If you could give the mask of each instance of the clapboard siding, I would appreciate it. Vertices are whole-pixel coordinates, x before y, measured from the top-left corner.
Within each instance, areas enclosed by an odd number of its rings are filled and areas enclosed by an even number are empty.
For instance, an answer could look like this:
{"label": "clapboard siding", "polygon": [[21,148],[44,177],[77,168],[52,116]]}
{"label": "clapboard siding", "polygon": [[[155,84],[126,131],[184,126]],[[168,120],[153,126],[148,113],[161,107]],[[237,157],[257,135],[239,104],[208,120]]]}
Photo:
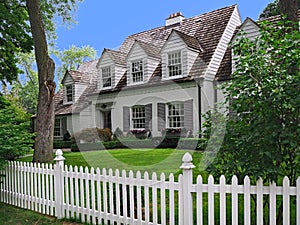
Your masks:
{"label": "clapboard siding", "polygon": [[76,84],[75,82],[74,89],[74,101],[76,102],[80,97],[88,86],[88,84]]}
{"label": "clapboard siding", "polygon": [[235,31],[237,26],[241,25],[241,20],[238,11],[237,7],[235,7],[235,8],[230,19],[222,36],[214,53],[205,76],[208,79],[212,80],[214,79],[219,67],[221,63],[229,43],[231,40]]}
{"label": "clapboard siding", "polygon": [[189,49],[182,39],[175,33],[172,33],[170,37],[166,42],[161,52],[162,62],[162,79],[164,80],[169,78],[167,73],[168,57],[168,53],[171,53],[177,51],[181,51],[182,63],[182,76],[186,76],[189,74],[190,70],[192,67],[197,56],[198,56],[198,52],[197,52],[193,50]]}
{"label": "clapboard siding", "polygon": [[147,58],[147,77],[146,81],[148,81],[159,64],[160,60],[158,59]]}

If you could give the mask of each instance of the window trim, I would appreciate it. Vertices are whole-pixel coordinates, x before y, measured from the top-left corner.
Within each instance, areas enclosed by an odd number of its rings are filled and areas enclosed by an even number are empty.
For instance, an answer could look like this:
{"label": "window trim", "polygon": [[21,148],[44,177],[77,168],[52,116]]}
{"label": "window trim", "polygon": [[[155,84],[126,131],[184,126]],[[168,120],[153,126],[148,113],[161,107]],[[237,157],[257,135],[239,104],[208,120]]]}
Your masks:
{"label": "window trim", "polygon": [[[132,107],[131,108],[131,118],[132,124],[131,129],[138,130],[142,130],[146,129],[146,109],[144,105],[136,105]],[[134,112],[134,110],[138,110],[136,109],[142,109],[142,112]],[[142,114],[140,115],[136,116],[138,115],[136,114]],[[140,122],[141,121],[143,122]]]}
{"label": "window trim", "polygon": [[[74,84],[69,84],[65,85],[65,102],[68,103],[72,103],[74,102],[75,94]],[[71,86],[71,93],[68,92],[68,88],[70,88]],[[71,100],[69,100],[69,97],[71,97]]]}
{"label": "window trim", "polygon": [[[178,78],[178,77],[182,77],[183,75],[183,65],[182,50],[175,50],[177,51],[167,52],[166,67],[166,69],[167,77],[171,79]],[[177,65],[180,65],[180,69],[179,69],[181,73],[180,74],[172,75],[171,77],[170,72],[171,72],[170,69],[171,65],[173,67],[179,66]],[[176,58],[173,59],[170,59],[170,56],[176,56],[179,52],[180,59],[180,63],[176,63],[172,64],[168,63],[172,60],[176,61]],[[175,69],[173,72],[176,71]]]}
{"label": "window trim", "polygon": [[[131,80],[132,84],[139,84],[144,82],[144,63],[143,59],[136,59],[138,60],[134,60],[130,62],[131,67],[130,68]],[[141,80],[137,81],[134,81],[134,75],[140,73],[141,73]],[[133,71],[135,67],[134,65],[135,63],[139,63],[141,66],[140,70],[136,71]]]}
{"label": "window trim", "polygon": [[[180,102],[179,101],[175,102],[170,102],[166,104],[167,106],[167,128],[184,128],[184,102]],[[170,115],[170,112],[172,109],[170,109],[170,106],[174,106],[175,105],[179,105],[179,109],[173,109],[174,112],[175,110],[178,111],[178,110],[182,112],[179,112],[177,115],[173,112],[172,114],[174,115]],[[180,126],[174,126],[174,123],[175,124],[180,124]],[[179,120],[174,120],[174,118],[179,118]],[[172,118],[172,122],[171,120]],[[172,123],[173,125],[171,125]]]}
{"label": "window trim", "polygon": [[[104,89],[108,89],[112,87],[112,70],[111,66],[107,66],[105,67],[101,67],[101,80],[102,88]],[[103,69],[104,70],[108,70],[109,72],[109,76],[108,76],[104,78],[103,74],[104,75]],[[110,80],[110,85],[108,86],[103,85],[105,84],[104,80],[106,79]]]}
{"label": "window trim", "polygon": [[[58,117],[60,118],[55,118],[54,125],[54,130],[53,135],[54,139],[59,140],[63,139],[64,134],[63,133],[63,119],[65,118],[61,117]],[[58,120],[59,122],[59,126],[58,128],[56,127],[57,123]],[[59,134],[60,134],[59,136],[55,134],[57,134],[57,130],[59,129]]]}

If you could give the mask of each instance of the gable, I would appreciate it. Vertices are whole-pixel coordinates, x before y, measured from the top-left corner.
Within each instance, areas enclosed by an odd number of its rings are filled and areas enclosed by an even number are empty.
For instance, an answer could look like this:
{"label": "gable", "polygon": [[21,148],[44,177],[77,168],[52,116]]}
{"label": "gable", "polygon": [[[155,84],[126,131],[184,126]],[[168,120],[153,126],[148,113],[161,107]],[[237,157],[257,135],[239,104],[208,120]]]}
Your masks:
{"label": "gable", "polygon": [[148,56],[144,50],[138,42],[136,41],[132,47],[126,58],[128,62],[129,61],[132,61],[145,58]]}
{"label": "gable", "polygon": [[104,51],[101,56],[98,62],[97,66],[98,68],[112,65],[114,64],[114,62],[107,51],[104,50]]}
{"label": "gable", "polygon": [[69,72],[68,70],[65,74],[65,76],[63,78],[61,83],[64,85],[73,84],[74,82],[74,81],[72,77]]}
{"label": "gable", "polygon": [[250,39],[250,40],[254,40],[259,34],[259,31],[260,29],[257,23],[250,18],[246,18],[245,20],[238,30],[238,31],[235,35],[232,40],[232,42],[236,41],[236,40],[241,33],[242,32],[244,32],[246,37]]}

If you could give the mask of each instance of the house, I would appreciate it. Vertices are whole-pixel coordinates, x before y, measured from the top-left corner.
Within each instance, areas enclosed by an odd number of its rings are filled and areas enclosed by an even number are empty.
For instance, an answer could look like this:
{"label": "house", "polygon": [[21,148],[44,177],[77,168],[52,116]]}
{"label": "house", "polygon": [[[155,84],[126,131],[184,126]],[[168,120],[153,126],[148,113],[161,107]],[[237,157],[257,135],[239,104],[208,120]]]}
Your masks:
{"label": "house", "polygon": [[125,133],[131,130],[150,130],[153,136],[161,136],[161,132],[166,129],[184,129],[196,136],[201,128],[203,120],[201,114],[214,107],[215,103],[224,101],[222,93],[218,88],[220,84],[228,79],[231,73],[231,52],[228,46],[229,41],[233,38],[236,28],[242,24],[237,5],[230,6],[189,18],[185,18],[181,13],[173,13],[165,20],[165,25],[149,30],[128,36],[117,50],[104,49],[99,59],[82,64],[76,71],[67,71],[62,81],[63,89],[55,95],[55,124],[54,135],[56,139],[62,139],[66,130],[74,133],[86,128],[109,128],[114,132],[118,127]]}

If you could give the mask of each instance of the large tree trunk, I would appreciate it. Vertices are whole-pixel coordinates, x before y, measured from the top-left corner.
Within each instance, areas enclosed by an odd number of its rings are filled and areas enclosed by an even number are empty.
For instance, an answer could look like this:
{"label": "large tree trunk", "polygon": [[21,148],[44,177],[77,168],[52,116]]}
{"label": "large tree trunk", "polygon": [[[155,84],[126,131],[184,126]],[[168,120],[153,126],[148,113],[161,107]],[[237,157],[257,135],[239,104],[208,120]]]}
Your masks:
{"label": "large tree trunk", "polygon": [[298,17],[297,13],[298,9],[298,4],[297,0],[279,0],[279,5],[278,3],[280,13],[287,16],[287,20],[294,22],[293,29],[297,30],[298,28]]}
{"label": "large tree trunk", "polygon": [[35,51],[35,55],[38,69],[39,89],[38,104],[37,115],[37,119],[36,123],[37,133],[35,143],[35,148],[33,160],[35,162],[51,162],[53,159],[53,141],[54,119],[54,97],[55,91],[54,72],[55,66],[54,62],[50,57],[48,51],[46,37],[42,19],[40,9],[39,0],[26,0],[26,4],[28,11]]}

